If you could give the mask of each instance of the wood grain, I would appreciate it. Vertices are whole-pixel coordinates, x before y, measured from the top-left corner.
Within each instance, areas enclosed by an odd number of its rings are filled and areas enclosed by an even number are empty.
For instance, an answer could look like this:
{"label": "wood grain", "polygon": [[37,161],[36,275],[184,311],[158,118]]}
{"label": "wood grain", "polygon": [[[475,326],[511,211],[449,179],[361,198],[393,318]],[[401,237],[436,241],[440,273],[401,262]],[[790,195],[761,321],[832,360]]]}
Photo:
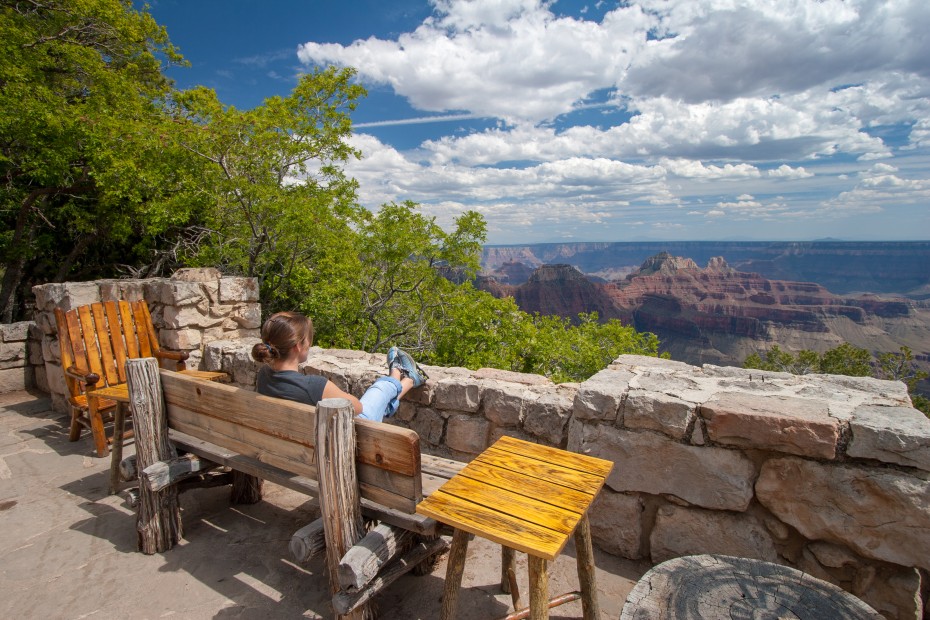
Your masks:
{"label": "wood grain", "polygon": [[[520,472],[507,470],[475,459],[463,469],[460,475],[478,480],[502,488],[519,490],[522,494],[539,499],[553,504],[553,485],[544,480]],[[593,499],[590,494],[566,487],[557,487],[558,493],[556,500],[556,505],[579,514],[585,512]]]}
{"label": "wood grain", "polygon": [[534,459],[551,463],[606,478],[610,473],[614,465],[612,461],[533,443],[507,436],[502,436],[494,445],[495,449],[504,450]]}
{"label": "wood grain", "polygon": [[604,483],[605,478],[585,471],[534,459],[526,459],[517,454],[498,449],[492,446],[479,455],[475,460],[502,468],[502,469],[524,473],[529,476],[538,478],[549,483],[562,486],[580,491],[592,497],[597,494]]}
{"label": "wood grain", "polygon": [[517,550],[550,560],[555,558],[562,549],[567,539],[567,535],[527,521],[477,505],[439,490],[417,506],[417,513],[430,516],[447,524]]}

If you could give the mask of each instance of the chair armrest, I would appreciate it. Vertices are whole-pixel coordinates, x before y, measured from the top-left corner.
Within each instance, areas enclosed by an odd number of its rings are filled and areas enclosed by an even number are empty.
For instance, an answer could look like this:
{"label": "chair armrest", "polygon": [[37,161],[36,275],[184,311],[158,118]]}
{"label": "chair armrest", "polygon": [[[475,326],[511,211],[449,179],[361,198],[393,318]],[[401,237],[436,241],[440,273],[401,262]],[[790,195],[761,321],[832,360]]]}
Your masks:
{"label": "chair armrest", "polygon": [[91,372],[83,372],[75,366],[72,366],[63,370],[66,376],[86,384],[87,386],[92,387],[96,385],[100,380],[100,376],[98,374]]}
{"label": "chair armrest", "polygon": [[160,359],[165,359],[179,361],[186,361],[189,357],[189,352],[185,351],[175,352],[177,351],[159,351],[155,352],[155,356]]}

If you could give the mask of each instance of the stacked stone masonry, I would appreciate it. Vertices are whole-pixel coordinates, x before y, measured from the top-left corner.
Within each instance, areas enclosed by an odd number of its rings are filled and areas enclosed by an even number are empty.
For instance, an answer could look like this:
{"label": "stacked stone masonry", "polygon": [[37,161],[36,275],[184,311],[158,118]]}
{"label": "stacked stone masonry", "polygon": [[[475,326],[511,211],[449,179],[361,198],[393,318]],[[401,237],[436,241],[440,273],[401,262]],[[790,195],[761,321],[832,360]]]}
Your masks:
{"label": "stacked stone masonry", "polygon": [[42,364],[41,351],[35,338],[33,324],[29,322],[19,322],[10,324],[0,324],[0,393],[23,390],[36,385],[35,367]]}
{"label": "stacked stone masonry", "polygon": [[[592,530],[599,547],[611,553],[655,563],[686,554],[718,553],[783,563],[840,585],[891,618],[922,618],[927,594],[927,576],[930,569],[930,421],[911,406],[904,384],[873,379],[820,375],[803,376],[706,365],[702,368],[650,357],[623,356],[584,383],[556,385],[540,376],[484,369],[425,367],[431,379],[404,401],[392,423],[415,429],[428,452],[467,461],[504,434],[609,459],[616,464],[591,512]],[[386,369],[383,355],[314,348],[302,372],[323,375],[358,397]],[[239,385],[253,386],[257,369],[249,354],[252,342],[222,342],[205,347],[206,369],[226,371]]]}
{"label": "stacked stone masonry", "polygon": [[102,301],[122,300],[131,301],[146,299],[162,350],[185,351],[190,355],[186,366],[193,369],[202,368],[203,351],[208,342],[254,339],[260,334],[261,312],[257,279],[251,278],[222,276],[217,269],[201,269],[182,269],[169,278],[107,280],[43,284],[33,288],[36,300],[34,331],[39,352],[33,372],[36,387],[49,393],[55,410],[67,411],[66,388],[60,362],[60,352],[54,313],[56,307],[66,311],[79,306]]}

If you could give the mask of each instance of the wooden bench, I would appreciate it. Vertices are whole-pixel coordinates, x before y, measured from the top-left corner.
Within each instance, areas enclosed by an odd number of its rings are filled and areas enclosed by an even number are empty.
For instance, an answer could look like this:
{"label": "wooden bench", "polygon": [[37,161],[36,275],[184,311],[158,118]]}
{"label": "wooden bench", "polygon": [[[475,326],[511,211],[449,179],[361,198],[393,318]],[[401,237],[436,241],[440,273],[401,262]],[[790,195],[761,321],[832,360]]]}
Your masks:
{"label": "wooden bench", "polygon": [[[217,465],[232,469],[234,502],[255,502],[261,498],[261,480],[267,480],[318,499],[323,517],[296,533],[291,545],[300,561],[325,548],[335,611],[350,617],[367,617],[366,601],[396,579],[449,547],[439,535],[441,524],[431,518],[416,514],[416,504],[458,472],[465,464],[421,454],[418,434],[410,429],[355,418],[348,402],[343,399],[324,400],[316,407],[265,396],[226,384],[209,383],[159,368],[153,359],[128,361],[126,370],[136,429],[136,463],[122,468],[139,471],[139,543],[142,550],[149,553],[167,551],[182,535],[176,496],[178,487]],[[371,530],[366,535],[363,519],[370,521]]]}

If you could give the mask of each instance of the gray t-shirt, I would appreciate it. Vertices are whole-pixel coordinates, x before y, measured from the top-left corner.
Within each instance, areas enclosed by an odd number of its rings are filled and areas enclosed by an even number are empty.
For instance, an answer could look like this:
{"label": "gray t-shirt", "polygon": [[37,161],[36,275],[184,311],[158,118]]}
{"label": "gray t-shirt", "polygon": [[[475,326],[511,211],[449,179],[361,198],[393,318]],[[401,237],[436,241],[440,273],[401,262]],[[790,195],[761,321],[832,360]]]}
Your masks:
{"label": "gray t-shirt", "polygon": [[298,372],[290,370],[276,372],[268,365],[264,365],[258,372],[256,390],[259,394],[290,400],[315,406],[322,398],[324,389],[328,381],[325,377],[318,375],[304,375]]}

